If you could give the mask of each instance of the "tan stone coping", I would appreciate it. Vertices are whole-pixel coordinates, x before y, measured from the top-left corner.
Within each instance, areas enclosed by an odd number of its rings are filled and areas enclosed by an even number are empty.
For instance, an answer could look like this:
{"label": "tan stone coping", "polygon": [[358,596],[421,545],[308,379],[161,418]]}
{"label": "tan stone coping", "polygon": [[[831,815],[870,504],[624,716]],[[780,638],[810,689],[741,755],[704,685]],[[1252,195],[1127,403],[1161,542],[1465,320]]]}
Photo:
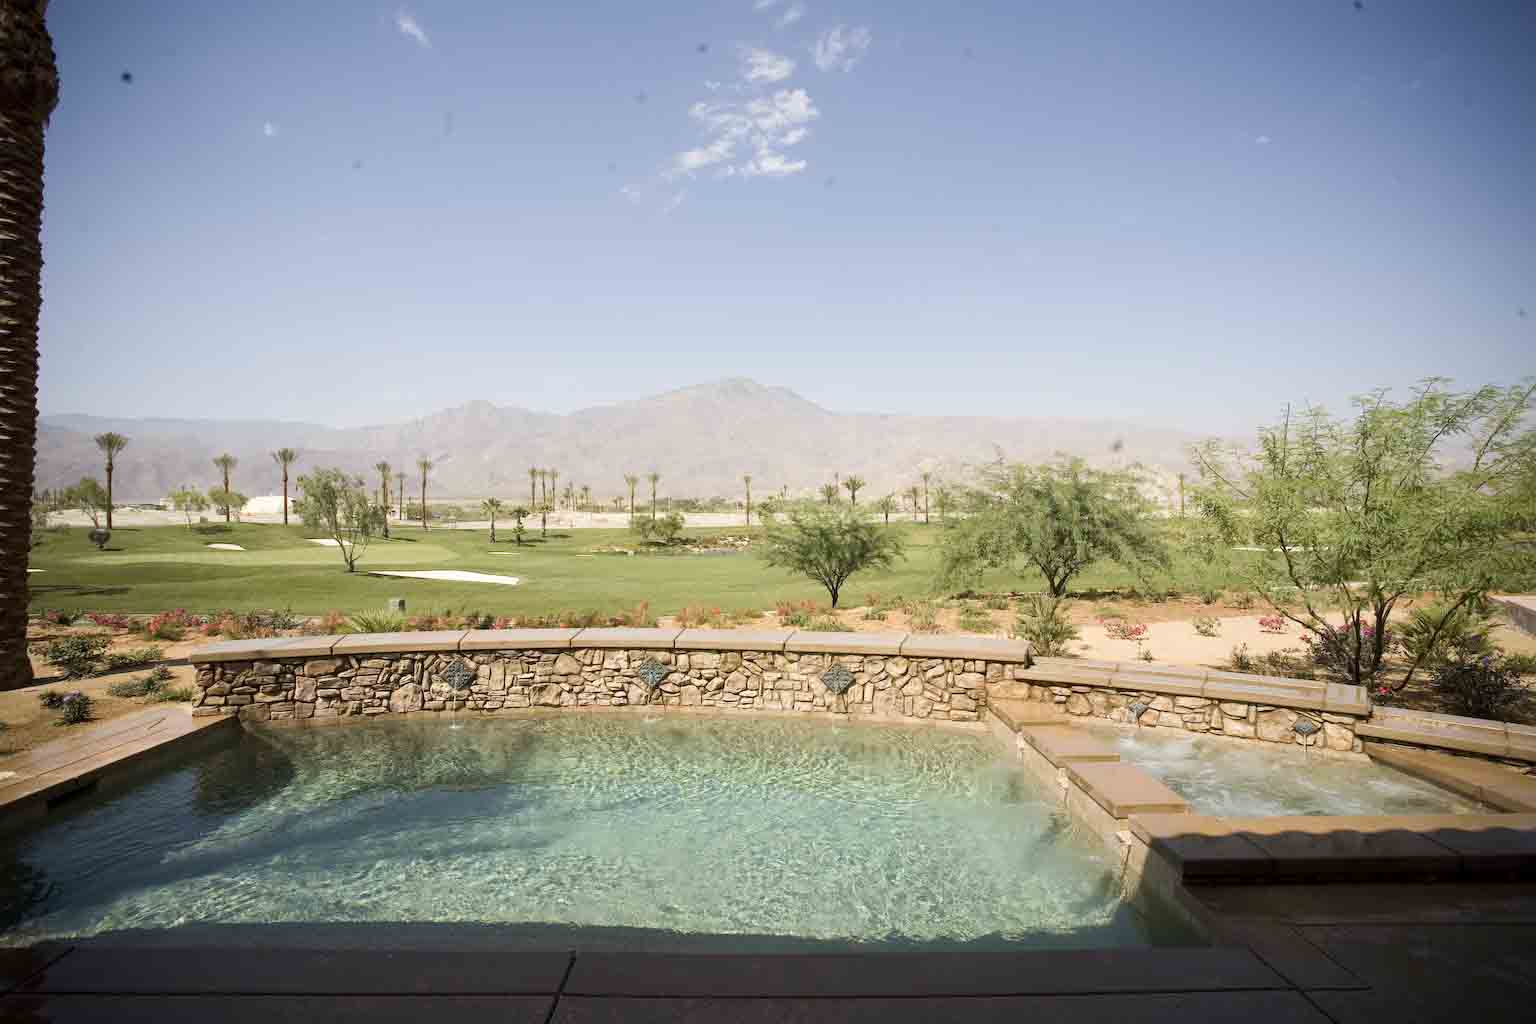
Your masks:
{"label": "tan stone coping", "polygon": [[1190,814],[1136,814],[1129,820],[1132,833],[1177,869],[1186,881],[1238,878],[1268,880],[1307,878],[1358,878],[1376,880],[1391,876],[1471,876],[1536,871],[1536,814],[1495,815],[1312,816],[1253,818],[1219,818]]}
{"label": "tan stone coping", "polygon": [[757,651],[782,652],[786,643],[793,634],[794,630],[743,630],[685,629],[676,639],[673,647],[677,650]]}
{"label": "tan stone coping", "polygon": [[546,650],[571,648],[573,640],[582,630],[573,628],[535,629],[522,628],[518,629],[472,630],[465,633],[457,648],[461,651],[504,650]]}
{"label": "tan stone coping", "polygon": [[905,657],[957,659],[1030,664],[1030,646],[1027,641],[996,638],[957,636],[938,636],[909,633],[901,645],[899,653]]}
{"label": "tan stone coping", "polygon": [[460,642],[470,631],[457,630],[453,631],[424,631],[343,635],[337,641],[329,653],[339,655],[355,655],[359,654],[458,651]]}
{"label": "tan stone coping", "polygon": [[1095,736],[1081,729],[1065,724],[1025,725],[1017,729],[1018,736],[1058,768],[1079,764],[1096,763],[1111,763],[1120,761],[1119,754]]}
{"label": "tan stone coping", "polygon": [[[1382,739],[1470,752],[1497,757],[1518,757],[1523,755],[1512,752],[1509,728],[1503,722],[1377,706],[1369,719],[1356,725],[1356,733],[1363,738]],[[1527,746],[1532,739],[1523,726],[1516,747],[1526,751],[1526,758],[1533,756]]]}
{"label": "tan stone coping", "polygon": [[249,661],[279,658],[318,657],[329,655],[341,636],[318,636],[314,637],[284,637],[235,640],[209,644],[190,653],[188,659],[191,663],[233,661]]}
{"label": "tan stone coping", "polygon": [[684,630],[677,628],[588,628],[580,631],[572,641],[572,646],[586,648],[656,650],[671,650],[676,639]]}
{"label": "tan stone coping", "polygon": [[1372,709],[1363,687],[1262,675],[1211,670],[1201,668],[1060,658],[1037,658],[1029,669],[1015,673],[1015,679],[1043,686],[1083,685],[1276,706],[1365,717]]}
{"label": "tan stone coping", "polygon": [[1515,769],[1476,757],[1457,756],[1446,753],[1376,741],[1364,741],[1363,749],[1372,759],[1491,807],[1510,812],[1536,812],[1536,775],[1526,775]]}
{"label": "tan stone coping", "polygon": [[1111,816],[1118,819],[1125,819],[1135,814],[1187,812],[1187,802],[1162,782],[1134,765],[1122,763],[1090,763],[1072,763],[1066,766],[1069,779]]}
{"label": "tan stone coping", "polygon": [[47,811],[50,801],[123,773],[129,766],[140,767],[160,755],[187,748],[192,743],[235,735],[240,726],[233,717],[194,718],[184,705],[158,705],[124,715],[39,746],[3,762],[6,770],[17,774],[0,782],[0,822],[6,827],[27,822]]}
{"label": "tan stone coping", "polygon": [[784,651],[788,653],[881,655],[898,656],[908,634],[894,633],[859,633],[804,631],[797,631],[785,642]]}
{"label": "tan stone coping", "polygon": [[1015,732],[1026,726],[1033,725],[1064,724],[1070,720],[1054,704],[1020,699],[994,697],[989,694],[987,707],[1006,725]]}

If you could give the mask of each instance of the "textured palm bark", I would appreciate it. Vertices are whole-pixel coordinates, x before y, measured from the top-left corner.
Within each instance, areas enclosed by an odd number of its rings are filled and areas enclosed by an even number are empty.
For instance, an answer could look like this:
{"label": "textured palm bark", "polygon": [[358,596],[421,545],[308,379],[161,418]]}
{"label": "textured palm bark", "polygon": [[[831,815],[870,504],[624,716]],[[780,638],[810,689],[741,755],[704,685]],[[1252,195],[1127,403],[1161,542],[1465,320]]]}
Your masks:
{"label": "textured palm bark", "polygon": [[37,422],[38,328],[42,259],[40,233],[43,201],[44,128],[57,100],[58,84],[52,44],[42,19],[47,4],[38,0],[0,0],[0,690],[28,685],[32,680],[26,642],[28,595],[27,563],[31,544],[31,500],[33,495]]}

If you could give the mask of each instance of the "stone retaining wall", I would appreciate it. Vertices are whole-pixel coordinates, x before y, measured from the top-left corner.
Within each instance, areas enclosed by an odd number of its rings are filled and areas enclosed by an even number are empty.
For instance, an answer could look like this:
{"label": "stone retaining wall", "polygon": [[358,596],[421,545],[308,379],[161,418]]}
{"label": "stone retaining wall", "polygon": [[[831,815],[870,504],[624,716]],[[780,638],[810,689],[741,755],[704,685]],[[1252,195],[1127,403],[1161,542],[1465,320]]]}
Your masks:
{"label": "stone retaining wall", "polygon": [[[533,708],[646,705],[847,714],[976,722],[987,702],[987,683],[1000,684],[1028,665],[1028,644],[944,637],[909,645],[905,635],[788,633],[714,638],[676,630],[523,630],[499,640],[489,631],[236,642],[205,647],[190,657],[198,670],[194,715],[237,715],[246,720],[275,720],[429,712],[497,712]],[[738,649],[699,649],[712,640]]]}

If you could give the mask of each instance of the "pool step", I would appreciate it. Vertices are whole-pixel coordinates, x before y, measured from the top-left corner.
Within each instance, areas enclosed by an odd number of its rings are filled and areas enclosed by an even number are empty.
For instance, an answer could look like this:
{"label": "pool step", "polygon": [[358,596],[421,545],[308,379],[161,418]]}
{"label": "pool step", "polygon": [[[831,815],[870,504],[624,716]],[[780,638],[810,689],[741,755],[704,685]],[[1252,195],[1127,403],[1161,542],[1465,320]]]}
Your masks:
{"label": "pool step", "polygon": [[1366,741],[1363,745],[1365,753],[1374,760],[1496,809],[1511,812],[1536,812],[1536,777],[1507,766],[1478,758],[1461,756],[1378,741]]}

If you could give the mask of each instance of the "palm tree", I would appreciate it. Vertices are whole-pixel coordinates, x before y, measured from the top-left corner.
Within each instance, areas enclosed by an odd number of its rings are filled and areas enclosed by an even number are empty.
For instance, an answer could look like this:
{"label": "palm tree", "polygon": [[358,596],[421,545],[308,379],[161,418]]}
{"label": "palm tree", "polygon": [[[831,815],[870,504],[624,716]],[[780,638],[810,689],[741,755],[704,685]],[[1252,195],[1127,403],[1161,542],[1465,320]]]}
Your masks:
{"label": "palm tree", "polygon": [[632,518],[635,513],[635,492],[640,478],[634,474],[624,474],[624,479],[629,491],[629,511]]}
{"label": "palm tree", "polygon": [[743,476],[743,480],[745,487],[745,525],[750,528],[751,504],[751,490],[752,476],[749,474]]}
{"label": "palm tree", "polygon": [[838,485],[833,483],[821,485],[820,492],[828,505],[833,504],[837,497],[838,491]]}
{"label": "palm tree", "polygon": [[490,522],[490,543],[496,543],[496,516],[503,506],[499,499],[492,497],[484,500],[481,505],[481,510],[488,515]]}
{"label": "palm tree", "polygon": [[106,501],[106,527],[109,531],[112,527],[113,487],[113,477],[116,455],[126,447],[129,439],[115,432],[107,432],[95,436],[94,441],[97,447],[105,455]]}
{"label": "palm tree", "polygon": [[659,481],[659,472],[652,471],[646,475],[651,487],[651,514],[653,522],[656,518],[657,504],[657,485]]}
{"label": "palm tree", "polygon": [[583,505],[590,513],[591,499],[591,488],[587,485],[583,485],[581,489],[583,501]]}
{"label": "palm tree", "polygon": [[929,485],[932,473],[926,470],[920,474],[922,482],[923,494],[923,511],[925,524],[930,523],[929,514]]}
{"label": "palm tree", "polygon": [[843,481],[843,487],[849,491],[851,505],[856,505],[856,497],[859,489],[865,486],[865,480],[861,477],[856,475],[852,475]]}
{"label": "palm tree", "polygon": [[536,467],[530,467],[528,470],[530,481],[530,507],[537,506],[537,482],[541,471]]}
{"label": "palm tree", "polygon": [[421,508],[422,526],[424,531],[428,531],[427,496],[427,488],[429,473],[434,467],[433,461],[424,456],[419,456],[417,465],[421,475]]}
{"label": "palm tree", "polygon": [[573,484],[567,483],[563,495],[567,509],[574,509],[575,505],[575,488]]}
{"label": "palm tree", "polygon": [[58,78],[52,43],[44,21],[45,3],[8,1],[0,4],[0,183],[0,237],[4,238],[0,259],[0,418],[0,590],[0,690],[31,685],[32,675],[27,652],[28,554],[31,548],[31,497],[34,486],[38,365],[37,333],[41,301],[41,234],[45,127],[58,99]]}
{"label": "palm tree", "polygon": [[380,461],[373,467],[380,473],[381,487],[381,506],[383,510],[383,517],[382,532],[385,539],[389,538],[388,525],[388,515],[390,500],[389,488],[391,471],[391,465],[386,461]]}
{"label": "palm tree", "polygon": [[[213,464],[222,472],[223,489],[227,496],[230,492],[230,477],[232,470],[238,463],[238,459],[227,453],[225,453],[214,459]],[[230,504],[225,504],[224,508],[227,525],[230,521],[231,513]]]}
{"label": "palm tree", "polygon": [[550,481],[550,491],[557,503],[559,502],[558,480],[560,475],[557,469],[552,468],[547,471]]}
{"label": "palm tree", "polygon": [[908,492],[912,500],[913,514],[913,522],[917,521],[918,515],[920,510],[919,503],[921,488],[917,485],[913,485]]}
{"label": "palm tree", "polygon": [[405,479],[405,474],[401,474],[396,477],[398,484],[398,500],[399,518],[403,521],[405,517],[404,493]]}
{"label": "palm tree", "polygon": [[289,514],[288,491],[290,466],[297,460],[298,454],[295,450],[288,448],[281,448],[271,454],[275,462],[280,465],[282,476],[283,500],[283,521],[286,527],[289,523]]}
{"label": "palm tree", "polygon": [[889,525],[891,512],[895,510],[897,502],[894,494],[887,494],[878,500],[876,507],[883,513],[885,525]]}

